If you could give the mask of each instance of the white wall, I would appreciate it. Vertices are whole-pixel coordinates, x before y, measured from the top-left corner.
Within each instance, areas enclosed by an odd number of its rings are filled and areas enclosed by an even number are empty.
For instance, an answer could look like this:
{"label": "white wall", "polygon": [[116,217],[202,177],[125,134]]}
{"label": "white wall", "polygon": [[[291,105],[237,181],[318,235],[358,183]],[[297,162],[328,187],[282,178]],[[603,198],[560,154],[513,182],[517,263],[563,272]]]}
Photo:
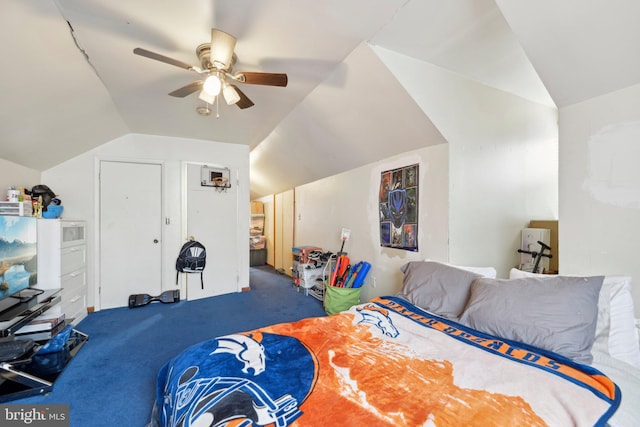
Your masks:
{"label": "white wall", "polygon": [[[314,245],[335,253],[340,250],[342,227],[352,230],[345,248],[352,262],[365,261],[371,263],[372,268],[366,280],[361,297],[363,301],[377,295],[395,294],[401,288],[402,278],[399,268],[407,262],[427,258],[446,259],[448,250],[448,144],[441,144],[410,152],[295,188],[296,210],[295,218],[296,226],[295,245]],[[379,194],[381,173],[387,170],[419,163],[420,184],[418,205],[419,221],[418,232],[419,252],[414,252],[380,247]]]}
{"label": "white wall", "polygon": [[[222,236],[218,244],[224,245],[224,238],[237,238],[238,257],[240,266],[238,291],[249,286],[249,252],[248,248],[250,220],[249,197],[249,165],[248,146],[170,137],[130,134],[114,140],[46,171],[42,175],[42,180],[59,194],[65,208],[63,218],[86,219],[88,227],[88,275],[89,279],[88,292],[88,305],[99,308],[97,293],[98,279],[96,271],[96,231],[99,227],[95,223],[97,204],[95,196],[98,185],[96,170],[99,159],[120,160],[150,160],[163,162],[165,167],[165,184],[164,216],[170,218],[170,225],[164,225],[163,234],[163,289],[175,289],[175,258],[183,242],[181,213],[182,205],[182,162],[206,163],[212,166],[225,166],[231,169],[232,185],[237,185],[239,212],[237,224],[229,224],[229,228],[233,230],[229,236]],[[132,293],[136,293],[132,283]],[[238,177],[237,184],[235,179],[236,173]]]}
{"label": "white wall", "polygon": [[449,143],[449,261],[456,264],[496,267],[499,277],[507,277],[509,269],[517,265],[521,230],[533,219],[558,219],[558,118],[557,109],[529,101],[515,95],[490,87],[429,63],[376,47],[376,51]]}
{"label": "white wall", "polygon": [[608,275],[619,274],[632,276],[636,317],[640,316],[640,267],[637,243],[640,239],[640,149],[640,84],[560,109],[560,209],[559,236],[561,240],[559,272],[566,274],[581,274]]}
{"label": "white wall", "polygon": [[[450,142],[450,259],[451,263],[496,267],[499,277],[507,278],[510,268],[518,266],[520,257],[516,250],[521,247],[521,230],[529,225],[530,220],[558,220],[558,134],[556,110],[477,84],[476,88],[465,93],[465,98],[450,106],[452,115],[470,118],[464,124],[451,121],[433,119],[437,123],[442,123],[442,132]],[[480,109],[472,103],[474,99],[487,99]]]}
{"label": "white wall", "polygon": [[[558,143],[557,110],[484,85],[438,67],[376,47],[379,55],[449,143],[413,151],[296,188],[296,245],[316,245],[334,252],[339,250],[341,227],[353,229],[346,249],[355,260],[366,260],[372,263],[372,271],[364,288],[362,298],[398,292],[402,283],[402,277],[399,267],[409,261],[429,258],[463,265],[492,266],[497,269],[499,277],[507,277],[509,269],[517,264],[521,230],[533,219],[558,219]],[[420,164],[419,249],[417,253],[380,247],[377,202],[380,172],[416,162]],[[402,138],[402,129],[398,129],[398,138]],[[394,126],[391,114],[389,126]]]}
{"label": "white wall", "polygon": [[34,186],[42,183],[41,181],[41,174],[39,171],[19,165],[8,160],[0,159],[0,200],[4,201],[7,197],[7,190],[12,186],[19,187],[23,187],[26,189],[30,189]]}

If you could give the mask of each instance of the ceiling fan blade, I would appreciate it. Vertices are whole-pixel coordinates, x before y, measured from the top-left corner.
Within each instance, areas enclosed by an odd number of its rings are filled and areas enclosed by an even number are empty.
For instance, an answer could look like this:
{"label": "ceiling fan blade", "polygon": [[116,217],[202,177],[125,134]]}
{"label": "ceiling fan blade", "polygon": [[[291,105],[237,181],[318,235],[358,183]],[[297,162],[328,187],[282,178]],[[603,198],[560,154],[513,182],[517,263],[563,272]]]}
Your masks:
{"label": "ceiling fan blade", "polygon": [[195,81],[187,85],[173,91],[169,93],[170,96],[179,97],[184,97],[202,89],[204,81],[200,80],[199,81]]}
{"label": "ceiling fan blade", "polygon": [[231,86],[235,89],[240,97],[240,99],[236,104],[240,109],[244,109],[252,107],[255,104],[235,85],[229,85]]}
{"label": "ceiling fan blade", "polygon": [[233,59],[235,47],[237,41],[235,37],[223,31],[213,28],[212,27],[211,35],[210,62],[220,70],[230,70],[233,64]]}
{"label": "ceiling fan blade", "polygon": [[234,77],[240,82],[250,84],[277,86],[286,87],[288,83],[288,79],[287,74],[281,73],[248,72],[237,72]]}
{"label": "ceiling fan blade", "polygon": [[141,48],[134,48],[133,53],[138,55],[152,59],[172,65],[189,70],[197,71],[197,67],[191,65],[183,62],[160,54]]}

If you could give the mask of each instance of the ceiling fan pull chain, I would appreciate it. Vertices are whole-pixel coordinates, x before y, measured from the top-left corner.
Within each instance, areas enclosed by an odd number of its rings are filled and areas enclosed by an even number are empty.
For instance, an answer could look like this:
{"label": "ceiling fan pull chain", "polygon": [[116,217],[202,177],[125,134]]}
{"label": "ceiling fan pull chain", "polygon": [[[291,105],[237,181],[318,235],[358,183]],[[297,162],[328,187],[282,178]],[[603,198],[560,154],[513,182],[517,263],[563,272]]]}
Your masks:
{"label": "ceiling fan pull chain", "polygon": [[219,112],[219,96],[217,96],[215,97],[216,111],[216,118],[218,118],[220,117]]}

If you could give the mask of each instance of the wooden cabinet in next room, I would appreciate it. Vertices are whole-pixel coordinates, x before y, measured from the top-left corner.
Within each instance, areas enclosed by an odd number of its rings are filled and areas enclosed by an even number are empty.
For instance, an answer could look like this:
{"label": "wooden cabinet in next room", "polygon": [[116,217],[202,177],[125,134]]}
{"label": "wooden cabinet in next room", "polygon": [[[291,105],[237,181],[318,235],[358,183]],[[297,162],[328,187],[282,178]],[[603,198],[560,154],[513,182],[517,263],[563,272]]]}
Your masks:
{"label": "wooden cabinet in next room", "polygon": [[84,221],[61,219],[40,219],[38,223],[38,283],[37,287],[44,289],[62,288],[61,309],[67,319],[73,319],[73,324],[80,322],[87,314],[86,302],[87,298],[86,243],[86,225]]}

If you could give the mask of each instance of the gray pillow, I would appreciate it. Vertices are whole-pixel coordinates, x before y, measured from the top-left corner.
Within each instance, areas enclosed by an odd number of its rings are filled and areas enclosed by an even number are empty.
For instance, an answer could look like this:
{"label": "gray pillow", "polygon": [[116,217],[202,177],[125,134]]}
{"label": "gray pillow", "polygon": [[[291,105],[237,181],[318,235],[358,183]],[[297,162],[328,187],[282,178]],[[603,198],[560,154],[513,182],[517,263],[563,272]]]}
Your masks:
{"label": "gray pillow", "polygon": [[439,316],[456,319],[460,316],[468,300],[471,283],[476,279],[482,277],[481,275],[436,262],[420,262],[416,261],[405,264],[400,270],[404,273],[403,288],[398,296],[407,300],[413,304]]}
{"label": "gray pillow", "polygon": [[461,323],[480,331],[504,338],[514,340],[555,352],[580,363],[590,364],[593,360],[590,351],[593,344],[597,318],[599,293],[604,277],[558,277],[525,278],[509,280],[481,279],[475,280],[471,287],[470,298],[460,319]]}

